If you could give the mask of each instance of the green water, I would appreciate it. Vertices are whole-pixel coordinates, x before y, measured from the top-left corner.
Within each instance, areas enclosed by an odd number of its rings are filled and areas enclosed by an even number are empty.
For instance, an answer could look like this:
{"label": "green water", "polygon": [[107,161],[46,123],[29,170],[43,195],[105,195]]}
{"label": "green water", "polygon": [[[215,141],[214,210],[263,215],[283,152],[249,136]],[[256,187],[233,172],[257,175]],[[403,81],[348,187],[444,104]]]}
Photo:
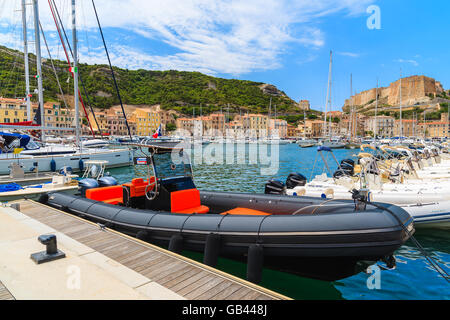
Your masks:
{"label": "green water", "polygon": [[[292,274],[264,268],[261,285],[267,288],[296,299],[450,299],[450,285],[433,269],[428,265],[425,259],[409,240],[405,245],[396,251],[397,267],[393,270],[383,270],[380,274],[380,289],[368,289],[367,282],[370,275],[363,272],[342,280],[330,282],[311,279]],[[235,158],[234,163],[204,163],[200,163],[198,156],[192,155],[193,162],[194,178],[197,188],[205,190],[213,190],[263,193],[264,189],[264,183],[270,178],[278,178],[284,181],[290,172],[301,172],[309,179],[314,168],[314,174],[319,174],[327,171],[322,162],[317,159],[317,153],[315,148],[302,149],[293,144],[279,146],[279,150],[271,150],[279,155],[276,172],[270,175],[261,174],[261,168],[271,167],[265,161],[263,165],[249,163],[254,156],[255,149],[246,149],[242,159]],[[448,230],[416,231],[416,238],[435,259],[448,271],[450,267],[450,236]],[[246,263],[220,258],[216,268],[245,279],[246,275]],[[134,177],[146,176],[142,167],[128,167],[124,168],[111,169],[110,173],[122,183],[128,181]],[[335,157],[339,160],[353,156],[359,150],[342,150],[334,150]],[[183,252],[188,257],[201,262],[203,258],[202,254],[194,252]],[[334,160],[328,155],[329,164]],[[335,165],[330,166],[331,171],[335,169]],[[220,156],[215,156],[220,161]]]}

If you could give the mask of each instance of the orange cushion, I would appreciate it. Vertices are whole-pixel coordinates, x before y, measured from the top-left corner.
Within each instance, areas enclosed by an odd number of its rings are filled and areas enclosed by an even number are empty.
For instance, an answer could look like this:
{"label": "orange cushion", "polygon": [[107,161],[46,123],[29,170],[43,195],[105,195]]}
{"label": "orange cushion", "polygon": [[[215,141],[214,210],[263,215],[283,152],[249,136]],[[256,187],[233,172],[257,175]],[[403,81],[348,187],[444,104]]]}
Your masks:
{"label": "orange cushion", "polygon": [[[125,186],[129,187],[130,193],[130,197],[140,197],[145,195],[145,190],[148,184],[148,180],[144,180],[143,178],[134,178],[131,183],[124,184],[124,186]],[[154,176],[150,178],[151,183],[154,182]],[[155,186],[151,186],[148,190],[152,190]]]}
{"label": "orange cushion", "polygon": [[209,212],[209,207],[202,205],[201,206],[190,208],[189,208],[185,210],[178,210],[177,213],[189,214],[196,213],[201,214],[205,214]]}
{"label": "orange cushion", "polygon": [[225,212],[221,213],[222,215],[226,214],[235,215],[272,215],[269,213],[253,209],[238,207],[233,209],[232,209]]}
{"label": "orange cushion", "polygon": [[115,205],[119,203],[122,203],[123,201],[123,199],[121,198],[114,198],[116,199],[111,199],[105,200],[102,202]]}
{"label": "orange cushion", "polygon": [[207,213],[209,210],[209,208],[201,205],[199,191],[196,189],[186,189],[188,190],[183,190],[171,192],[171,212],[184,213]]}
{"label": "orange cushion", "polygon": [[86,198],[94,200],[106,202],[106,201],[110,201],[112,200],[113,202],[117,201],[121,203],[123,202],[123,190],[121,185],[116,185],[118,186],[103,187],[90,189],[86,190]]}

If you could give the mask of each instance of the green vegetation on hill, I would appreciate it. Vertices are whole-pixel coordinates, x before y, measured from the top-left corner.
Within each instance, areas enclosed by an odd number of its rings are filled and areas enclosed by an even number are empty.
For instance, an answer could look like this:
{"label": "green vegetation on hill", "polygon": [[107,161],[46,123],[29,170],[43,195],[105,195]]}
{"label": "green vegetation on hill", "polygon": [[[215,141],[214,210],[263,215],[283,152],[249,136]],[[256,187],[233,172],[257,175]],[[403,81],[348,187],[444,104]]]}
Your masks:
{"label": "green vegetation on hill", "polygon": [[[206,75],[198,72],[169,71],[129,70],[114,67],[123,103],[133,105],[148,105],[161,104],[162,108],[176,110],[184,114],[191,115],[195,107],[195,114],[199,114],[199,107],[202,103],[202,113],[206,114],[220,110],[234,112],[267,113],[270,97],[272,97],[272,105],[277,104],[277,109],[280,114],[290,114],[299,112],[294,101],[279,90],[277,95],[266,94],[259,88],[263,83],[241,80],[219,78]],[[106,108],[119,104],[108,65],[96,65],[80,64],[79,70],[93,107]],[[23,57],[23,53],[0,46],[0,96],[9,97],[24,97],[25,87]],[[43,84],[45,89],[44,96],[45,100],[61,101],[58,97],[59,91],[50,61],[43,61]],[[70,76],[68,70],[66,62],[55,60],[54,62],[61,85],[65,94],[73,95],[73,81],[67,81]],[[32,77],[36,73],[35,56],[30,54],[30,70],[32,91],[37,85],[37,81]],[[86,101],[83,89],[80,84],[83,97]],[[36,94],[32,99],[36,101]]]}

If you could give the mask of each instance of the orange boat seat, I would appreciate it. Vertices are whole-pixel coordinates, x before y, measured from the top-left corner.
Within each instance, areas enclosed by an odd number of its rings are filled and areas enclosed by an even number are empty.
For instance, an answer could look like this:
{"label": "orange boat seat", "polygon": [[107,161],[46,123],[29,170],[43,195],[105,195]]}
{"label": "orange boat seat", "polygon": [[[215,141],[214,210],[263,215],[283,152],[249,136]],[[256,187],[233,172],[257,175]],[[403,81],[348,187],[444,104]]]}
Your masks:
{"label": "orange boat seat", "polygon": [[261,215],[265,216],[268,215],[272,215],[269,213],[253,209],[245,208],[241,207],[237,207],[237,208],[232,209],[225,212],[221,213],[223,215],[227,214],[234,215]]}
{"label": "orange boat seat", "polygon": [[86,190],[86,198],[107,203],[117,205],[115,204],[123,203],[123,192],[122,185],[117,185],[115,186],[103,187],[90,189]]}
{"label": "orange boat seat", "polygon": [[209,208],[207,206],[201,205],[200,196],[200,192],[196,189],[188,189],[184,190],[176,191],[170,193],[171,208],[171,212],[176,213],[192,214],[193,213],[204,214],[209,212]]}
{"label": "orange boat seat", "polygon": [[[145,195],[145,190],[148,184],[149,184],[148,180],[145,180],[141,178],[134,178],[136,179],[132,179],[131,184],[126,184],[130,189],[130,197],[141,197]],[[150,179],[150,183],[152,183],[156,180],[152,176]],[[148,189],[152,190],[155,186],[152,186]]]}

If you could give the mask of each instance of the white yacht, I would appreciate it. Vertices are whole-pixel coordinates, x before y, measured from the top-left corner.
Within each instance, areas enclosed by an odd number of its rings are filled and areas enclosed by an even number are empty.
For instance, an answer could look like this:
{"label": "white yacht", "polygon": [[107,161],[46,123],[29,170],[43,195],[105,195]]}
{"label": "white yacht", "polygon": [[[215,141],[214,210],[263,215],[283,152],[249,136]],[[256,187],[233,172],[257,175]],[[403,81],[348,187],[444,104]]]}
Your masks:
{"label": "white yacht", "polygon": [[31,136],[15,133],[8,133],[2,132],[0,135],[5,141],[1,149],[0,160],[0,175],[6,175],[10,173],[10,166],[13,161],[21,164],[25,172],[33,172],[37,170],[40,172],[57,171],[64,167],[70,167],[75,171],[82,171],[84,168],[84,162],[90,160],[108,160],[108,168],[127,166],[131,165],[133,157],[132,151],[127,148],[118,149],[94,148],[83,148],[67,145],[50,144],[43,146],[31,139]]}

